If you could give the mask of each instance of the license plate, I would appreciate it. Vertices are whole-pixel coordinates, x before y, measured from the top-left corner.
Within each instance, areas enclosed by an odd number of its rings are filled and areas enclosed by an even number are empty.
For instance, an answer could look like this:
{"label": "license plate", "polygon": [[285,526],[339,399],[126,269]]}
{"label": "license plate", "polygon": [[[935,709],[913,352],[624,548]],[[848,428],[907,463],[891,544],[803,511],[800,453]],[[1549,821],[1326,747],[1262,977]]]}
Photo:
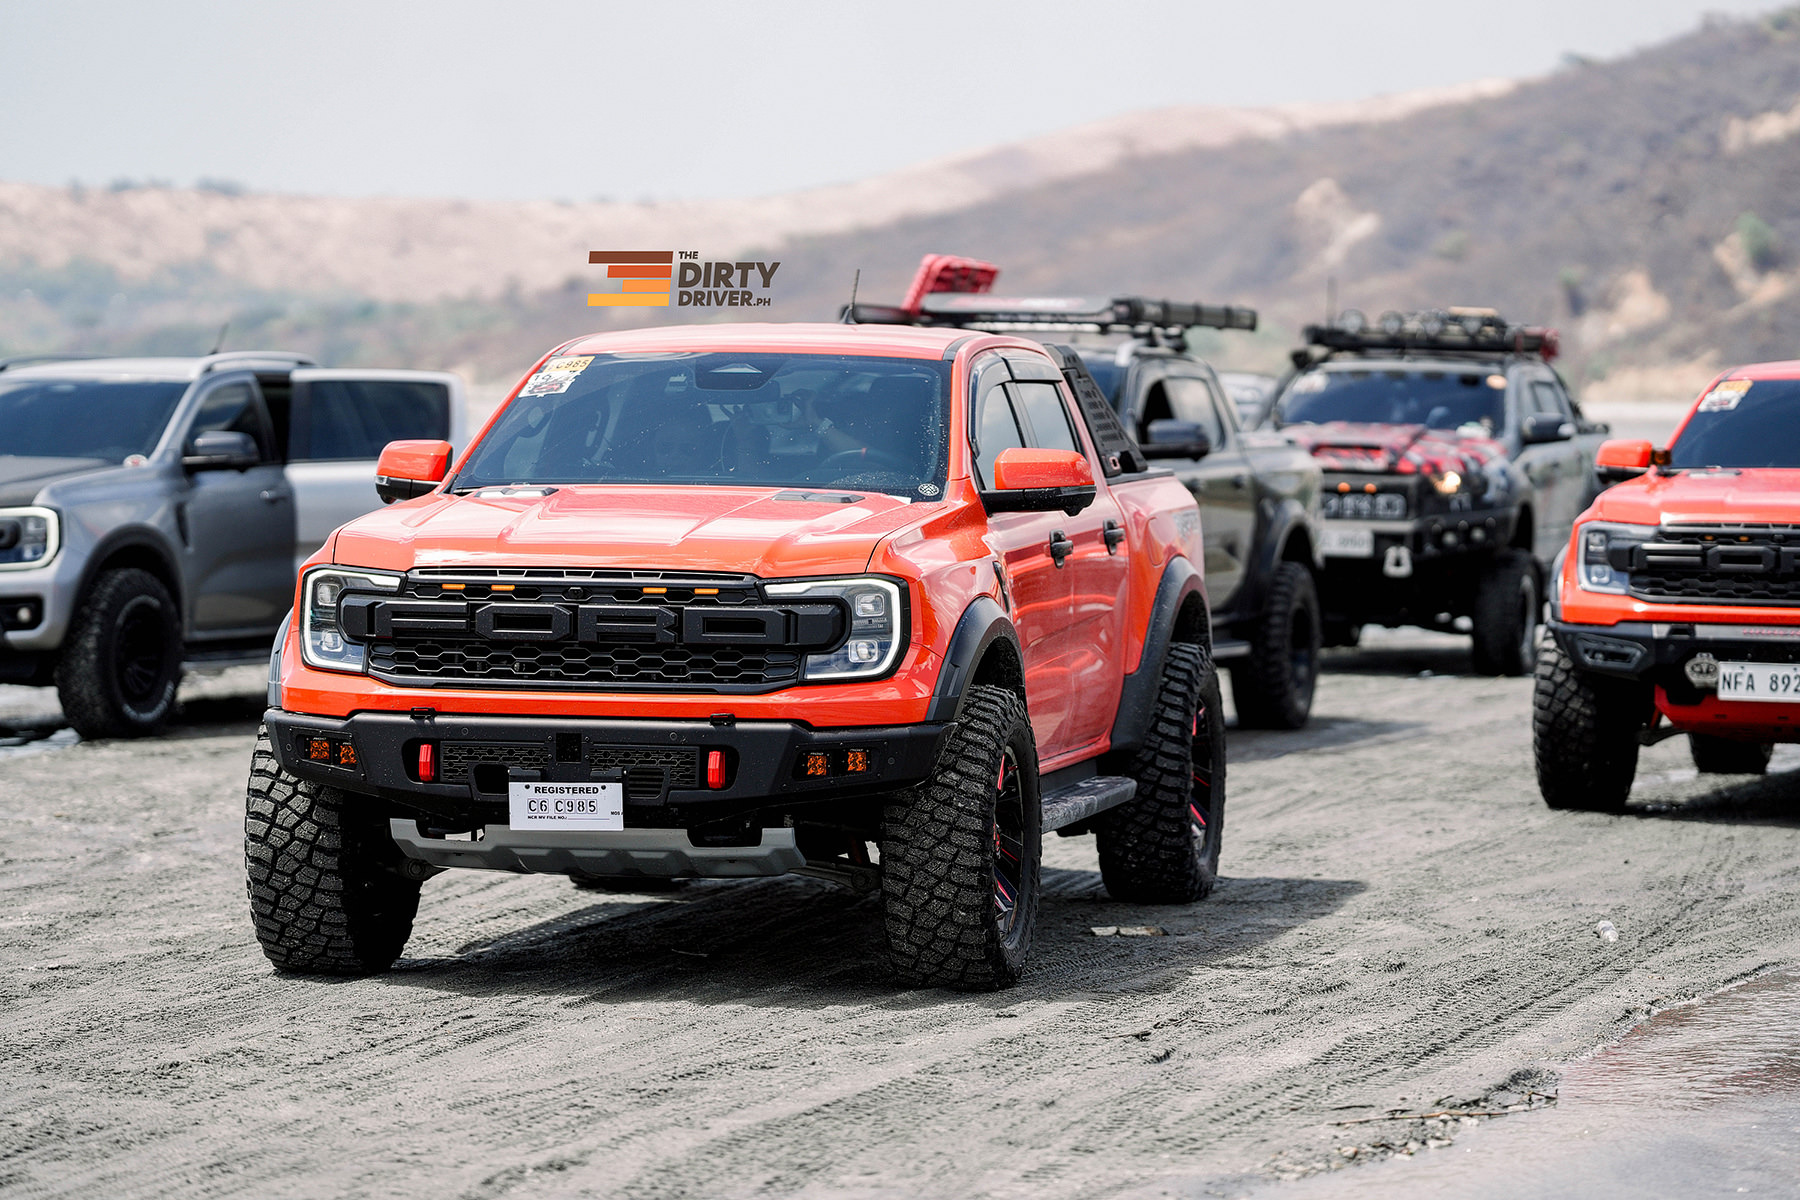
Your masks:
{"label": "license plate", "polygon": [[509,824],[512,829],[619,831],[623,829],[623,786],[620,782],[569,783],[509,781]]}
{"label": "license plate", "polygon": [[1322,553],[1328,556],[1369,558],[1374,556],[1374,532],[1365,528],[1334,528],[1327,526],[1321,529],[1320,542]]}
{"label": "license plate", "polygon": [[1800,665],[1791,664],[1735,663],[1719,663],[1718,695],[1721,700],[1783,702],[1800,702]]}

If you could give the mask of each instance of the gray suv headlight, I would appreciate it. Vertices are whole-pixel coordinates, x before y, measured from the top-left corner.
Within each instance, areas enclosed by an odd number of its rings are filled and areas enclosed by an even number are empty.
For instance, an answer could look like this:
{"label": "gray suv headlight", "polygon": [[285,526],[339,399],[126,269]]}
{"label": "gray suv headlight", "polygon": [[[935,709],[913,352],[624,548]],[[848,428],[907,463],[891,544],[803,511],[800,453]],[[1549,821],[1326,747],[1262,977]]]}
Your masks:
{"label": "gray suv headlight", "polygon": [[830,682],[877,677],[890,671],[907,641],[901,587],[893,581],[877,577],[850,578],[768,584],[764,590],[770,598],[801,596],[831,596],[843,598],[850,611],[850,631],[843,645],[830,653],[806,655],[804,662],[805,681]]}
{"label": "gray suv headlight", "polygon": [[55,556],[59,547],[60,525],[58,516],[53,510],[39,507],[0,508],[0,570],[41,567]]}
{"label": "gray suv headlight", "polygon": [[397,592],[402,580],[401,575],[347,568],[324,566],[308,570],[303,578],[300,607],[302,659],[308,666],[331,670],[361,672],[365,668],[366,648],[360,643],[350,641],[343,636],[339,621],[339,602],[346,592]]}

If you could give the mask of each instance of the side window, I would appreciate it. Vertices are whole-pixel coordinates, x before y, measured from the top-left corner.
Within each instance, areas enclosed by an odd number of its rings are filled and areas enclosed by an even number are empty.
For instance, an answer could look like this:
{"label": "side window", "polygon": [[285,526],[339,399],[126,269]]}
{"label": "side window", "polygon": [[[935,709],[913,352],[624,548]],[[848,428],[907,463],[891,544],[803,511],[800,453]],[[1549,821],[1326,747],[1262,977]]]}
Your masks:
{"label": "side window", "polygon": [[1534,408],[1537,413],[1546,413],[1561,416],[1571,420],[1573,415],[1559,388],[1546,380],[1534,380],[1531,384]]}
{"label": "side window", "polygon": [[1210,390],[1202,379],[1190,377],[1172,377],[1167,381],[1176,419],[1197,424],[1205,431],[1214,448],[1223,446],[1226,440],[1224,427]]}
{"label": "side window", "polygon": [[978,401],[975,426],[977,486],[985,490],[990,484],[994,462],[1002,451],[1023,446],[1024,442],[1004,386],[996,385],[988,387]]}
{"label": "side window", "polygon": [[1175,414],[1171,404],[1166,380],[1159,379],[1151,385],[1146,393],[1136,432],[1137,440],[1141,443],[1148,441],[1148,426],[1153,421],[1175,419]]}
{"label": "side window", "polygon": [[248,433],[256,442],[264,460],[272,458],[267,422],[263,418],[260,404],[253,388],[247,383],[233,383],[216,388],[203,398],[188,435],[190,441],[201,433],[216,431]]}
{"label": "side window", "polygon": [[1035,448],[1080,451],[1060,390],[1053,382],[1025,381],[1007,384],[1030,431],[1029,444]]}
{"label": "side window", "polygon": [[445,440],[450,432],[448,390],[441,384],[405,381],[312,380],[307,387],[307,399],[300,418],[302,426],[294,440],[296,459],[317,461],[375,459],[390,441],[412,439]]}

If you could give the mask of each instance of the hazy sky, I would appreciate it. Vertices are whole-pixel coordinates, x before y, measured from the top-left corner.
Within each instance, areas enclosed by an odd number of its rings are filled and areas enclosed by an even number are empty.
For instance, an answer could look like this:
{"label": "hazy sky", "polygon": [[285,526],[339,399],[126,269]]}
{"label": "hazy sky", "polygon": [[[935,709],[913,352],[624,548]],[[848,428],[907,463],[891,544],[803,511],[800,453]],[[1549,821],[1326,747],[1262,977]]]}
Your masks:
{"label": "hazy sky", "polygon": [[1771,0],[1523,0],[1433,4],[1410,0],[1146,0],[1026,3],[949,0],[582,3],[571,0],[286,3],[257,0],[0,0],[0,180],[101,184],[117,179],[232,180],[259,190],[500,198],[627,199],[754,195],[853,179],[936,157],[1142,108],[1185,103],[1244,105],[1347,98],[1554,69],[1566,53],[1609,58],[1694,28],[1705,12],[1748,14],[1772,10]]}

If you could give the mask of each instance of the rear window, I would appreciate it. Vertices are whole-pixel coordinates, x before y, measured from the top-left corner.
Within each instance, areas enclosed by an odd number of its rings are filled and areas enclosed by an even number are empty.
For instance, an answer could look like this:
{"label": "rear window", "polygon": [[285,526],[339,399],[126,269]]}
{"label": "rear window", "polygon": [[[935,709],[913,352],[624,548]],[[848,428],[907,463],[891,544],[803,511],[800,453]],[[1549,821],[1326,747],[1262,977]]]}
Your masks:
{"label": "rear window", "polygon": [[1672,468],[1800,468],[1800,380],[1755,381],[1727,380],[1715,386],[1702,400],[1670,449]]}
{"label": "rear window", "polygon": [[450,429],[449,395],[446,385],[421,381],[310,380],[305,384],[305,395],[295,410],[289,453],[290,461],[375,460],[390,441],[414,439],[448,440]]}

